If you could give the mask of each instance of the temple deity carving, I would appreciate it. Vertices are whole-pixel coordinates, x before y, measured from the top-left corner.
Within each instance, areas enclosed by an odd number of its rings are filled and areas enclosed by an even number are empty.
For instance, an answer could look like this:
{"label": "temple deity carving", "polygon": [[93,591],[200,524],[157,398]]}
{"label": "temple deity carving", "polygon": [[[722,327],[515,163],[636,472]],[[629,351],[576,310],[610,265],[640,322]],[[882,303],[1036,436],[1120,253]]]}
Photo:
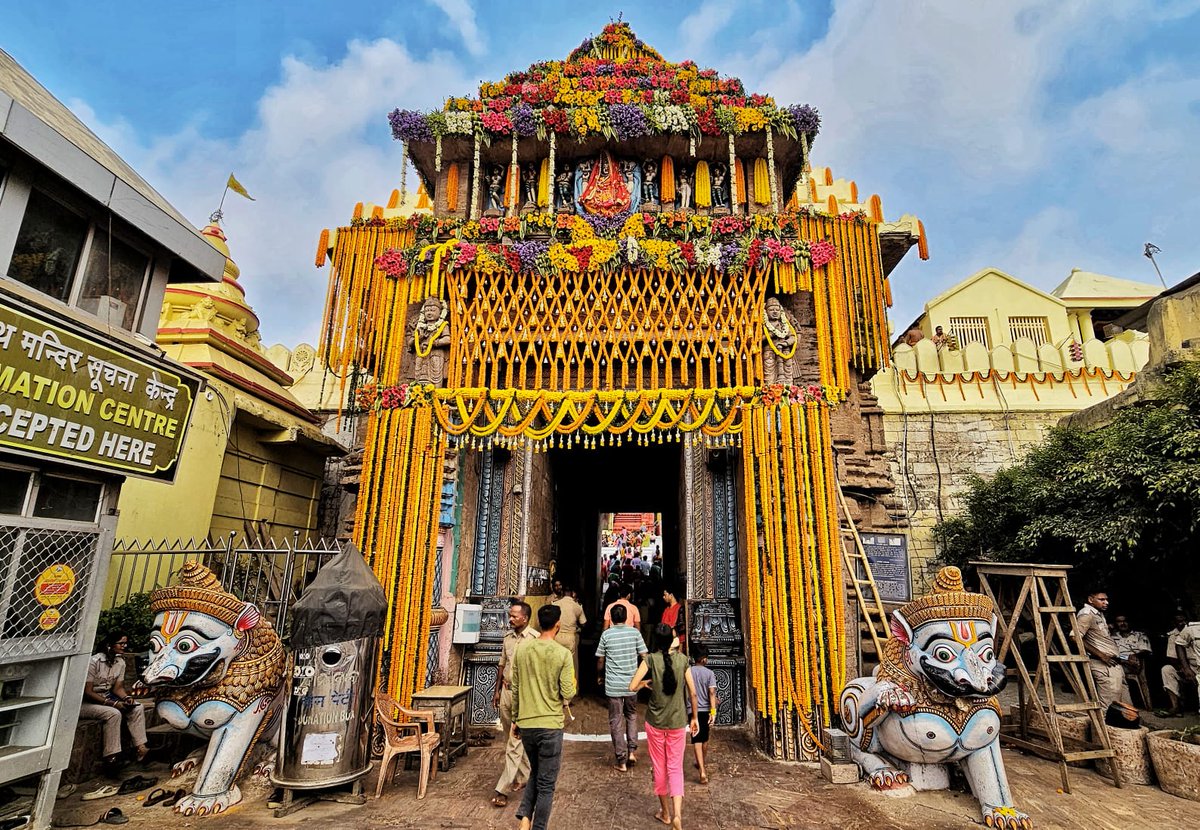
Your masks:
{"label": "temple deity carving", "polygon": [[433,384],[440,387],[444,384],[446,375],[446,364],[451,343],[448,321],[448,306],[445,301],[435,297],[428,297],[421,305],[413,328],[412,343],[415,356],[413,372],[413,382]]}
{"label": "temple deity carving", "polygon": [[526,164],[521,166],[521,187],[523,199],[521,206],[522,210],[536,208],[537,204],[537,197],[538,183],[537,168],[532,164]]}
{"label": "temple deity carving", "polygon": [[562,164],[554,175],[554,193],[553,208],[558,212],[572,212],[574,208],[574,203],[572,183],[572,173],[569,165]]}
{"label": "temple deity carving", "polygon": [[711,188],[712,206],[715,211],[727,210],[729,206],[728,181],[728,168],[726,164],[718,162],[713,165],[712,170]]}
{"label": "temple deity carving", "polygon": [[574,187],[576,210],[597,216],[613,217],[637,208],[641,200],[641,169],[636,163],[629,161],[617,161],[606,149],[595,159],[582,161],[576,170]]}
{"label": "temple deity carving", "polygon": [[1006,683],[1006,669],[996,658],[994,640],[996,616],[992,600],[981,594],[964,591],[960,569],[945,566],[938,572],[932,592],[901,607],[891,615],[893,637],[888,640],[875,676],[855,679],[846,685],[839,696],[842,722],[851,739],[851,754],[878,790],[897,789],[911,782],[917,789],[943,789],[949,786],[946,763],[959,763],[979,804],[984,825],[1012,830],[1032,829],[1032,820],[1013,806],[1000,748],[1001,708],[995,696]]}
{"label": "temple deity carving", "polygon": [[692,174],[691,170],[681,166],[676,173],[676,207],[683,211],[691,210],[692,206],[693,185]]}
{"label": "temple deity carving", "polygon": [[642,202],[644,207],[658,207],[660,190],[658,179],[659,170],[657,162],[651,159],[646,159],[642,165]]}
{"label": "temple deity carving", "polygon": [[486,212],[493,215],[498,215],[503,213],[505,207],[504,202],[504,166],[497,164],[493,164],[488,169],[487,175]]}
{"label": "temple deity carving", "polygon": [[765,384],[793,384],[797,377],[795,356],[797,351],[797,328],[794,320],[777,298],[771,297],[765,300],[763,322],[763,371]]}

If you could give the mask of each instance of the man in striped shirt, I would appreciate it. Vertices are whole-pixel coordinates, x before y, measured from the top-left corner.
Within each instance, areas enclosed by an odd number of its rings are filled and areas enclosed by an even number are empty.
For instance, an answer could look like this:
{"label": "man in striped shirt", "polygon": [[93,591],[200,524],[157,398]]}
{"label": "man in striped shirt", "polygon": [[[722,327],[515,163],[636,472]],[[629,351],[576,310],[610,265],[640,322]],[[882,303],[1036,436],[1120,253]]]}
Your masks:
{"label": "man in striped shirt", "polygon": [[647,648],[639,630],[627,624],[628,612],[624,604],[614,603],[609,610],[612,626],[604,631],[597,645],[598,673],[602,674],[605,693],[608,698],[610,731],[616,757],[615,768],[621,771],[636,763],[637,737],[636,694],[628,690],[641,658],[645,656]]}

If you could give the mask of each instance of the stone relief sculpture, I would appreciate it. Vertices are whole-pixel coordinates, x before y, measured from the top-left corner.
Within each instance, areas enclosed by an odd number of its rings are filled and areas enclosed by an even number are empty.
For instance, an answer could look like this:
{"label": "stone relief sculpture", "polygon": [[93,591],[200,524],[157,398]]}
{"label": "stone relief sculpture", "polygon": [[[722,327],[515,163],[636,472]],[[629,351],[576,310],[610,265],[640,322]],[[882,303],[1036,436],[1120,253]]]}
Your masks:
{"label": "stone relief sculpture", "polygon": [[765,301],[763,323],[764,329],[763,333],[764,345],[763,356],[764,384],[793,384],[797,377],[795,356],[797,349],[797,330],[795,322],[776,297],[770,297]]}
{"label": "stone relief sculpture", "polygon": [[174,766],[177,775],[200,765],[192,793],[178,801],[174,811],[186,815],[206,816],[222,812],[242,799],[236,781],[251,763],[253,747],[261,738],[273,744],[283,685],[284,652],[276,632],[255,607],[222,590],[216,577],[203,565],[191,561],[182,568],[178,585],[154,590],[150,606],[155,615],[151,637],[151,659],[142,679],[157,702],[157,713],[174,728],[209,739],[208,746]]}
{"label": "stone relief sculpture", "polygon": [[910,783],[918,789],[944,789],[949,785],[946,763],[959,762],[977,799],[985,826],[1015,830],[1032,829],[1032,820],[1013,806],[999,745],[1001,709],[995,695],[1006,685],[1005,667],[996,660],[994,648],[995,612],[990,598],[964,590],[960,570],[946,566],[938,572],[932,592],[894,611],[891,626],[894,637],[888,640],[876,675],[849,681],[839,696],[842,722],[851,739],[851,754],[878,790],[895,789]]}
{"label": "stone relief sculpture", "polygon": [[523,210],[536,208],[537,204],[537,195],[538,183],[537,168],[532,164],[525,164],[521,166],[521,185],[523,201],[521,208]]}
{"label": "stone relief sculpture", "polygon": [[503,165],[493,164],[487,169],[486,190],[486,204],[485,213],[492,215],[499,215],[503,213],[505,208],[504,201],[504,183],[505,171]]}
{"label": "stone relief sculpture", "polygon": [[658,180],[658,162],[648,158],[642,165],[643,180],[642,187],[642,202],[645,207],[658,207],[660,188]]}
{"label": "stone relief sculpture", "polygon": [[449,349],[451,341],[448,323],[448,306],[446,302],[436,297],[428,297],[422,303],[413,329],[412,342],[415,355],[413,374],[414,382],[433,384],[440,387],[444,382]]}
{"label": "stone relief sculpture", "polygon": [[728,165],[718,162],[713,165],[712,172],[711,188],[712,206],[715,212],[726,212],[729,208],[728,179]]}
{"label": "stone relief sculpture", "polygon": [[557,212],[571,212],[575,209],[572,190],[572,173],[569,165],[562,165],[555,175],[555,186],[554,207]]}

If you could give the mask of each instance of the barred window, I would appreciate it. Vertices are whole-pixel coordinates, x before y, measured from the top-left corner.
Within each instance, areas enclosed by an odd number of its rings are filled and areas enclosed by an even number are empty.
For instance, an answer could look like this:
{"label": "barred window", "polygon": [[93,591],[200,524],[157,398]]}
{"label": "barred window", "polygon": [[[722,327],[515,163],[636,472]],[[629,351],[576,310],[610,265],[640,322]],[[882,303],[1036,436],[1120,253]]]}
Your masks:
{"label": "barred window", "polygon": [[978,343],[987,348],[991,349],[991,341],[987,317],[951,317],[949,321],[950,333],[954,335],[960,347],[964,347],[970,343]]}
{"label": "barred window", "polygon": [[1015,341],[1022,338],[1027,338],[1033,341],[1035,345],[1039,347],[1049,342],[1048,318],[1043,316],[1016,316],[1008,318],[1011,341]]}

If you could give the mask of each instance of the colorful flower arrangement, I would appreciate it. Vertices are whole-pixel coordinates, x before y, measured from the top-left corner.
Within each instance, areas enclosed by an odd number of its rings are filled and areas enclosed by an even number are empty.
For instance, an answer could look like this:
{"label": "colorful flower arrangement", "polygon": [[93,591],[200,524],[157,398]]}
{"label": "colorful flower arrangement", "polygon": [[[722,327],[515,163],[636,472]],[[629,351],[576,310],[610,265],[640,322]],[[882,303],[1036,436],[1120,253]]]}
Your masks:
{"label": "colorful flower arrangement", "polygon": [[479,135],[487,140],[515,133],[524,137],[572,133],[580,138],[599,133],[612,141],[659,133],[685,133],[695,137],[742,134],[773,129],[792,139],[803,133],[810,145],[820,126],[819,114],[810,106],[800,104],[780,109],[769,95],[747,94],[740,79],[719,77],[714,69],[699,69],[694,62],[670,63],[635,37],[627,22],[610,23],[598,37],[587,40],[564,61],[544,61],[509,75],[499,82],[483,82],[477,98],[449,97],[442,111],[429,113],[396,109],[389,116],[394,138],[404,141],[432,142],[446,135]]}

